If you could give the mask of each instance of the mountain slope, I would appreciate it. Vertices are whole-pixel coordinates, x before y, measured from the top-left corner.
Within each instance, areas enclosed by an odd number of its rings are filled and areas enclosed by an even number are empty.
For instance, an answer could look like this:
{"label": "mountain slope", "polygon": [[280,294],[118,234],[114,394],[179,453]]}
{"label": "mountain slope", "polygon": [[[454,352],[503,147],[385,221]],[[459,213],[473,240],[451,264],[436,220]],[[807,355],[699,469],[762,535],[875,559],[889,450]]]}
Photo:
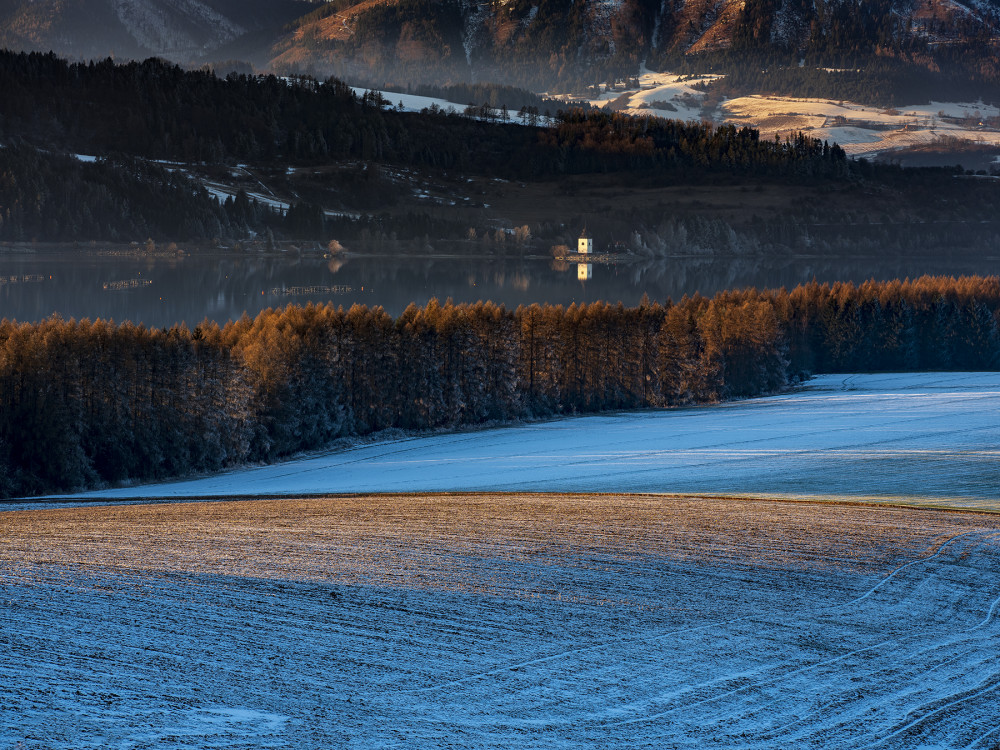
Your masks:
{"label": "mountain slope", "polygon": [[54,51],[63,56],[86,58],[118,57],[141,58],[156,55],[183,62],[195,62],[208,56],[221,47],[254,32],[267,30],[269,40],[279,34],[283,25],[303,13],[311,5],[291,0],[163,0],[0,0],[0,45],[17,50]]}
{"label": "mountain slope", "polygon": [[[904,73],[966,80],[1000,88],[1000,0],[611,0],[359,0],[336,0],[318,5],[294,0],[47,0],[0,0],[0,47],[49,51],[75,58],[143,58],[155,54],[184,64],[238,58],[285,73],[311,73],[379,84],[501,81],[536,90],[571,90],[635,76],[642,62],[654,70],[739,72],[745,90],[789,90],[770,79],[750,81],[748,75],[796,67],[860,71],[871,80],[873,69],[893,69],[871,86],[884,89]],[[851,93],[829,88],[817,94],[839,98]],[[951,80],[938,81],[938,89],[948,90]]]}
{"label": "mountain slope", "polygon": [[988,0],[884,0],[813,2],[806,0],[514,0],[491,4],[462,0],[394,0],[383,2],[342,0],[303,18],[273,46],[272,64],[281,69],[343,75],[366,75],[373,80],[418,81],[445,78],[506,81],[539,89],[558,83],[576,86],[634,75],[643,59],[652,67],[664,67],[695,56],[738,64],[764,59],[788,65],[803,60],[821,67],[861,67],[866,60],[896,60],[919,69],[938,72],[955,66],[996,76],[996,43],[1000,35],[1000,1]]}

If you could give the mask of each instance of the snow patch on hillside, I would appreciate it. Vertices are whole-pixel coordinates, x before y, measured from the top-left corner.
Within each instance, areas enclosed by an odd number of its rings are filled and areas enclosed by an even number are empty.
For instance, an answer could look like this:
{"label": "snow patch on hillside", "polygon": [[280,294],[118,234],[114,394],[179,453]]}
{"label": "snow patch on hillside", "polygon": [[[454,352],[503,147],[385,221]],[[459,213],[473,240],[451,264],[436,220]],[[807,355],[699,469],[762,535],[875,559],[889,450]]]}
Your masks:
{"label": "snow patch on hillside", "polygon": [[[448,101],[443,99],[388,91],[377,91],[387,101],[392,108],[401,109],[408,112],[417,112],[435,106],[446,112],[460,112],[464,110],[466,105]],[[362,87],[351,87],[355,94],[360,97],[370,90]]]}
{"label": "snow patch on hillside", "polygon": [[700,119],[705,96],[704,92],[694,88],[692,84],[716,79],[719,76],[708,76],[695,79],[685,76],[647,72],[639,77],[640,90],[630,98],[628,112],[632,114],[651,114],[669,119],[692,120]]}
{"label": "snow patch on hillside", "polygon": [[684,121],[701,119],[705,93],[693,87],[696,83],[712,81],[721,77],[716,75],[684,76],[668,73],[658,73],[649,70],[642,64],[638,78],[639,90],[603,87],[599,96],[582,100],[576,97],[564,95],[552,97],[571,104],[583,101],[594,107],[607,107],[614,101],[614,109],[636,116],[653,116]]}

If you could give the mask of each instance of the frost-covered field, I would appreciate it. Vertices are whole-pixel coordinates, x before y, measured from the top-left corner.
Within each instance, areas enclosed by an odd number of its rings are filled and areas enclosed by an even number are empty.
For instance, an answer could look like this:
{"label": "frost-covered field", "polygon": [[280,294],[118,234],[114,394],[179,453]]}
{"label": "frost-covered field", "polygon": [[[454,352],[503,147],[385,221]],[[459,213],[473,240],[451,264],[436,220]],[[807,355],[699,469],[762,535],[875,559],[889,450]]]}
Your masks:
{"label": "frost-covered field", "polygon": [[480,491],[633,492],[812,497],[828,499],[875,500],[972,508],[996,508],[1000,495],[1000,372],[821,376],[787,395],[695,408],[567,418],[537,424],[381,442],[281,464],[189,481],[96,492],[79,498],[199,497],[383,492]]}
{"label": "frost-covered field", "polygon": [[0,512],[0,747],[7,748],[808,748],[992,748],[1000,741],[1000,523],[997,516],[873,506],[612,496],[393,496],[91,507]]}

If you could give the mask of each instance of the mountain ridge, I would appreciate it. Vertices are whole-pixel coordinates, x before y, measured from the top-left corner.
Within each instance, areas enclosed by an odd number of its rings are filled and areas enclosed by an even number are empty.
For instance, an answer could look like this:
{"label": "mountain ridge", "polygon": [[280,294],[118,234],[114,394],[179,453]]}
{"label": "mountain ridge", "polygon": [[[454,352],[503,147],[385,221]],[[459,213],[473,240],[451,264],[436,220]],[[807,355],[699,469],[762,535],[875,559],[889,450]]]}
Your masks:
{"label": "mountain ridge", "polygon": [[855,68],[892,61],[935,75],[958,69],[999,81],[1000,4],[994,0],[875,0],[816,3],[800,0],[517,0],[495,3],[413,0],[374,2],[328,4],[330,11],[305,18],[274,44],[271,66],[281,70],[410,82],[434,79],[500,80],[540,91],[551,86],[577,87],[633,76],[642,63],[659,70],[681,66],[721,67],[802,65],[828,69]]}
{"label": "mountain ridge", "polygon": [[797,67],[854,73],[893,65],[928,76],[956,75],[1000,87],[1000,0],[575,0],[502,0],[486,3],[469,0],[341,0],[318,5],[298,0],[63,0],[0,0],[0,47],[53,52],[72,59],[162,57],[188,66],[240,58],[262,71],[405,84],[498,81],[534,90],[573,90],[635,76],[643,63],[653,70],[741,71],[742,77]]}
{"label": "mountain ridge", "polygon": [[62,56],[78,59],[98,59],[106,57],[141,59],[152,56],[161,56],[176,62],[191,63],[210,57],[215,50],[252,33],[267,29],[269,38],[280,34],[284,25],[305,13],[312,5],[302,0],[248,0],[239,3],[232,0],[0,0],[0,45],[15,50],[48,52],[53,51]]}

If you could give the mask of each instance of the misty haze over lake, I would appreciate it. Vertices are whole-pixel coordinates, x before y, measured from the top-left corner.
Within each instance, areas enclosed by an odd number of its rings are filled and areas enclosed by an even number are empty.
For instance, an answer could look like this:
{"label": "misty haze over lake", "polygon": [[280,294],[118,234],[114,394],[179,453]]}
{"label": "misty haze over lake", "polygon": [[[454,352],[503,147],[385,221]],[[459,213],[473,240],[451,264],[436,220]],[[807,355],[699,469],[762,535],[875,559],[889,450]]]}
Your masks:
{"label": "misty haze over lake", "polygon": [[349,306],[353,304],[380,305],[395,317],[411,302],[422,305],[433,297],[458,303],[492,300],[512,308],[533,303],[571,304],[607,300],[634,306],[644,294],[657,301],[699,293],[710,296],[721,290],[746,287],[790,287],[816,279],[821,282],[880,280],[928,275],[996,274],[1000,269],[1000,257],[927,258],[810,256],[733,258],[680,257],[610,265],[594,264],[592,278],[579,282],[576,263],[559,264],[548,259],[358,256],[335,258],[225,254],[170,256],[123,255],[97,250],[80,253],[46,252],[0,255],[0,317],[33,322],[57,313],[66,318],[104,318],[162,327],[182,321],[194,325],[206,318],[220,323],[272,307],[311,302]]}

